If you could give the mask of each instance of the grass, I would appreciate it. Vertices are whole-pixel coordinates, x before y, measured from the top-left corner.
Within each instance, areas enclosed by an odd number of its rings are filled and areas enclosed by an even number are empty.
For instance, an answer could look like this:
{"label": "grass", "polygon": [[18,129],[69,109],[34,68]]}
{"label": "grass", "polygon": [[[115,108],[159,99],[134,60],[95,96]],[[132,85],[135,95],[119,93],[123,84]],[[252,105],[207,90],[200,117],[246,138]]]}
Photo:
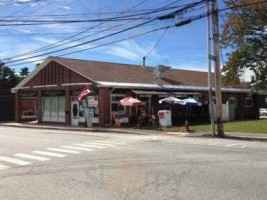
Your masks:
{"label": "grass", "polygon": [[[227,132],[234,132],[253,133],[263,133],[267,134],[267,119],[260,119],[260,120],[240,121],[228,122],[224,123],[224,130]],[[197,132],[206,132],[210,131],[210,124],[206,124],[202,125],[191,125],[190,128],[192,131]],[[183,126],[179,126],[181,127],[175,127],[163,128],[163,131],[168,132],[185,132],[185,130]]]}

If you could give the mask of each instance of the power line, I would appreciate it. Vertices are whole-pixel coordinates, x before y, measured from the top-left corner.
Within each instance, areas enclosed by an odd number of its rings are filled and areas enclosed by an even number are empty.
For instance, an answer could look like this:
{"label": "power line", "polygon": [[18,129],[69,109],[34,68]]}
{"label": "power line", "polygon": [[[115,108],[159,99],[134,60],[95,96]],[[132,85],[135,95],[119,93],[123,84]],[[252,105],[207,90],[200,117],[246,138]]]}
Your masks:
{"label": "power line", "polygon": [[[99,45],[92,47],[86,48],[84,49],[71,52],[58,55],[56,56],[64,56],[73,54],[78,53],[89,50],[97,48],[102,47],[116,43],[131,39],[142,36],[143,35],[151,33],[157,31],[165,29],[168,29],[172,27],[178,27],[183,26],[194,21],[204,18],[207,16],[207,13],[202,14],[197,16],[195,16],[191,19],[184,20],[177,23],[173,25],[169,25],[164,27],[162,27],[145,32],[138,34],[135,35],[130,37],[121,39],[111,42]],[[15,66],[22,65],[30,63],[31,63],[34,61],[27,61],[29,62],[25,62],[9,65],[10,66]],[[34,62],[42,61],[44,60],[42,59],[38,59],[40,60],[35,60]],[[26,60],[30,58],[25,59]]]}
{"label": "power line", "polygon": [[[110,37],[116,35],[133,29],[149,23],[155,21],[156,19],[153,19],[136,25],[125,29],[111,34],[107,35],[91,40],[78,44],[72,46],[66,47],[62,49],[56,50],[49,52],[33,56],[28,57],[15,60],[7,62],[6,63],[6,64],[16,62],[27,59],[30,59],[42,56],[67,50],[72,48],[77,47],[94,42]],[[178,14],[183,10],[181,9],[179,9],[175,12]],[[188,9],[189,7],[187,6],[183,9]],[[158,19],[161,19],[161,16],[157,18]]]}
{"label": "power line", "polygon": [[[18,54],[18,55],[3,59],[4,60],[9,60],[16,57],[21,56],[28,55],[26,54],[31,54],[44,51],[47,50],[64,45],[84,39],[93,36],[91,35],[87,36],[77,39],[76,39],[73,41],[68,41],[70,39],[75,38],[75,37],[100,26],[103,24],[107,23],[106,22],[102,22],[102,23],[95,25],[97,26],[92,26],[76,34],[69,37],[63,39],[55,43],[48,45],[45,46],[41,48],[21,54]],[[114,17],[117,17],[123,14],[128,11],[133,9],[146,2],[148,0],[145,0],[130,8],[125,11],[124,11]],[[181,0],[175,0],[175,1],[168,4],[160,8],[163,8],[171,5]],[[114,28],[116,27],[118,26],[114,26]],[[100,31],[99,33],[101,33]],[[66,42],[63,41],[67,41]]]}

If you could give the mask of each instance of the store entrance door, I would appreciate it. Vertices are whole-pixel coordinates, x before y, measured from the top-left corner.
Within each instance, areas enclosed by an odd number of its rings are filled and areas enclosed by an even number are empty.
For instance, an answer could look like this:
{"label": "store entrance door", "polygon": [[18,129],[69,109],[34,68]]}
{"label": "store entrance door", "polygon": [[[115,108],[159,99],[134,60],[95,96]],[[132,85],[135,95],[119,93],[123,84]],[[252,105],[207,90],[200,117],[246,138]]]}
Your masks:
{"label": "store entrance door", "polygon": [[72,102],[71,117],[71,124],[74,126],[78,126],[79,120],[79,103],[78,101],[74,101]]}

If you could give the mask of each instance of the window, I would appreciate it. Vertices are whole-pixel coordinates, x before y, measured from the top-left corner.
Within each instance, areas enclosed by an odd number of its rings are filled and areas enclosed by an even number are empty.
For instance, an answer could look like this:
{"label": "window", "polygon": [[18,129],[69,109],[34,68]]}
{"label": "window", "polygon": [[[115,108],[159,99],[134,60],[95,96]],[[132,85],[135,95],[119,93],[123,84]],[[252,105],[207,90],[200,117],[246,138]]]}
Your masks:
{"label": "window", "polygon": [[234,97],[230,97],[228,101],[229,104],[234,104],[235,109],[237,105],[237,99]]}
{"label": "window", "polygon": [[121,99],[125,98],[126,95],[122,94],[112,94],[112,99],[111,97],[112,101],[111,103],[112,111],[125,111],[125,107],[118,104]]}
{"label": "window", "polygon": [[64,122],[65,122],[65,97],[44,97],[43,100],[43,121]]}
{"label": "window", "polygon": [[245,106],[248,107],[253,107],[253,99],[251,97],[247,97],[245,100]]}
{"label": "window", "polygon": [[98,100],[98,96],[90,96],[86,99],[88,100],[79,101],[78,98],[78,96],[72,96],[71,99],[72,102],[77,101],[79,102],[79,122],[84,123],[85,121],[85,108],[90,108],[92,113],[94,113],[94,116],[92,120],[93,123],[99,123],[99,113]]}

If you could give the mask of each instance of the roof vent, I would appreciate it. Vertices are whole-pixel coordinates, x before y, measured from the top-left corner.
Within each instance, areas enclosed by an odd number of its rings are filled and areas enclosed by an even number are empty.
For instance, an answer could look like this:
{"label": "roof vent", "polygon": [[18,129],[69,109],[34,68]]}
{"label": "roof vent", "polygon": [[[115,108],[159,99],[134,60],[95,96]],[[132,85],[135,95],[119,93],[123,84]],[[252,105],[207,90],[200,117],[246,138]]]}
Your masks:
{"label": "roof vent", "polygon": [[163,65],[157,65],[155,68],[154,72],[156,83],[157,85],[162,86],[162,78],[165,71],[171,68],[172,67],[170,67]]}

